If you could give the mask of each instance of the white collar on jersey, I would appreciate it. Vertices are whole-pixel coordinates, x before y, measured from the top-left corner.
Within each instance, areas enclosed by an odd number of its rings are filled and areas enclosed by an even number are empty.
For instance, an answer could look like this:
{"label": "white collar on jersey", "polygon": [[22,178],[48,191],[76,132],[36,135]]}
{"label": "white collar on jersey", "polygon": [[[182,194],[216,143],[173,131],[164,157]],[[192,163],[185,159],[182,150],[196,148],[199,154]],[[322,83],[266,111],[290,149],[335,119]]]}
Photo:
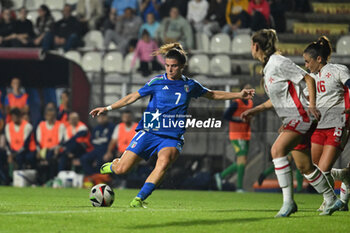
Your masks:
{"label": "white collar on jersey", "polygon": [[[163,75],[163,79],[166,80],[170,80],[167,78],[167,74],[165,72]],[[182,79],[183,81],[187,81],[188,79],[186,76],[182,75]]]}

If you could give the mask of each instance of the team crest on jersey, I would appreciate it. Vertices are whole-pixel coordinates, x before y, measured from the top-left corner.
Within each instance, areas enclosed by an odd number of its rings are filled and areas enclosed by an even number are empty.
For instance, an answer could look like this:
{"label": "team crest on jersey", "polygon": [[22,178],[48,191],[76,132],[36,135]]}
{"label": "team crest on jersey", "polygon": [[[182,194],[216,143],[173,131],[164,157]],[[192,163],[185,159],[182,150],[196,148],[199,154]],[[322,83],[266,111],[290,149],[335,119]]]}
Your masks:
{"label": "team crest on jersey", "polygon": [[189,86],[188,85],[184,85],[184,89],[188,94],[189,90]]}
{"label": "team crest on jersey", "polygon": [[133,142],[131,146],[131,148],[135,148],[137,144],[137,142]]}

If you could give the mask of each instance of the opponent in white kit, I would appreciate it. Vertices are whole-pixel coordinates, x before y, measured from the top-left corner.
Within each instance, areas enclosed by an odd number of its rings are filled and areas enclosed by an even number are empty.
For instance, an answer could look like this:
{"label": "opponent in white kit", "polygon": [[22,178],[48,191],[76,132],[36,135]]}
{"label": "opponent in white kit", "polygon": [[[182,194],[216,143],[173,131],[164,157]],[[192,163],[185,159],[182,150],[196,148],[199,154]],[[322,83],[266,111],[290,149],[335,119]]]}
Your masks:
{"label": "opponent in white kit", "polygon": [[[331,54],[331,46],[329,41],[326,37],[322,36],[315,42],[310,43],[304,51],[303,57],[305,61],[305,65],[309,70],[316,83],[317,94],[316,96],[317,102],[316,106],[321,113],[321,118],[311,139],[312,144],[311,151],[313,163],[317,165],[327,178],[332,186],[334,185],[334,179],[331,173],[331,170],[335,162],[343,150],[345,145],[348,140],[348,131],[347,126],[349,118],[349,114],[345,114],[345,110],[350,108],[349,90],[350,80],[350,75],[349,70],[345,65],[327,63]],[[346,210],[349,195],[348,194],[350,180],[350,176],[349,172],[338,172],[336,169],[332,171],[336,178],[343,181],[340,199],[342,200]],[[323,211],[325,201],[318,210]]]}
{"label": "opponent in white kit", "polygon": [[[288,153],[291,152],[297,167],[310,183],[318,192],[323,194],[326,201],[326,205],[321,215],[330,215],[342,206],[342,202],[337,199],[332,188],[324,175],[318,168],[314,166],[311,160],[310,150],[311,146],[310,141],[311,136],[317,125],[317,122],[320,118],[320,113],[316,107],[316,90],[315,81],[302,69],[296,65],[289,59],[279,54],[276,48],[277,36],[275,31],[271,29],[264,29],[255,33],[252,37],[252,57],[262,62],[264,66],[263,73],[265,74],[263,79],[265,90],[269,98],[266,102],[242,113],[241,118],[247,119],[260,112],[272,108],[274,108],[284,125],[284,129],[276,140],[271,149],[271,153],[278,181],[283,193],[283,203],[282,207],[275,217],[287,217],[298,210],[293,198],[293,182],[291,165],[287,157]],[[309,101],[303,91],[306,86],[308,91]]]}

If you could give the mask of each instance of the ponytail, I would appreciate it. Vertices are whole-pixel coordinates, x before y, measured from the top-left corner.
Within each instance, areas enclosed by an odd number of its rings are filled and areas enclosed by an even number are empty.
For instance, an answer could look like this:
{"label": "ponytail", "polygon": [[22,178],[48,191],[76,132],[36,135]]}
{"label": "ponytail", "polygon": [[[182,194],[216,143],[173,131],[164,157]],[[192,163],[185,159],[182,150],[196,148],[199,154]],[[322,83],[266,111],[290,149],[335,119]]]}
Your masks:
{"label": "ponytail", "polygon": [[260,49],[263,51],[264,55],[264,61],[263,65],[264,67],[267,63],[271,55],[272,55],[277,51],[276,44],[278,41],[277,35],[275,30],[271,29],[263,29],[258,31],[253,34],[252,39],[253,43],[257,43],[258,44]]}
{"label": "ponytail", "polygon": [[171,59],[176,59],[180,64],[185,65],[187,62],[187,56],[185,51],[180,43],[176,42],[174,43],[170,43],[163,45],[156,51],[152,53],[153,56],[162,55],[166,58]]}
{"label": "ponytail", "polygon": [[315,42],[310,43],[304,51],[304,53],[306,53],[310,55],[310,57],[316,60],[318,56],[320,56],[322,60],[322,63],[327,63],[331,55],[332,51],[331,44],[329,40],[326,36],[322,36]]}

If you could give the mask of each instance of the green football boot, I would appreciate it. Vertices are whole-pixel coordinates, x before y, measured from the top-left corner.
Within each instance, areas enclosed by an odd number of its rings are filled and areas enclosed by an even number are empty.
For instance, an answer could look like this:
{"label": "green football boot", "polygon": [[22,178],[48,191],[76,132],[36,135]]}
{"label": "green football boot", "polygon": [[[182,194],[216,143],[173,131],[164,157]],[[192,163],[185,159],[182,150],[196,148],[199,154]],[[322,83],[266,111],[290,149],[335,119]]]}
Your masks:
{"label": "green football boot", "polygon": [[147,208],[147,205],[146,207],[147,203],[144,201],[140,199],[142,198],[136,197],[131,201],[130,206],[130,207],[137,208]]}
{"label": "green football boot", "polygon": [[101,166],[100,171],[101,174],[108,174],[113,173],[111,166],[112,168],[112,163],[114,162],[107,162],[109,163],[105,163]]}

